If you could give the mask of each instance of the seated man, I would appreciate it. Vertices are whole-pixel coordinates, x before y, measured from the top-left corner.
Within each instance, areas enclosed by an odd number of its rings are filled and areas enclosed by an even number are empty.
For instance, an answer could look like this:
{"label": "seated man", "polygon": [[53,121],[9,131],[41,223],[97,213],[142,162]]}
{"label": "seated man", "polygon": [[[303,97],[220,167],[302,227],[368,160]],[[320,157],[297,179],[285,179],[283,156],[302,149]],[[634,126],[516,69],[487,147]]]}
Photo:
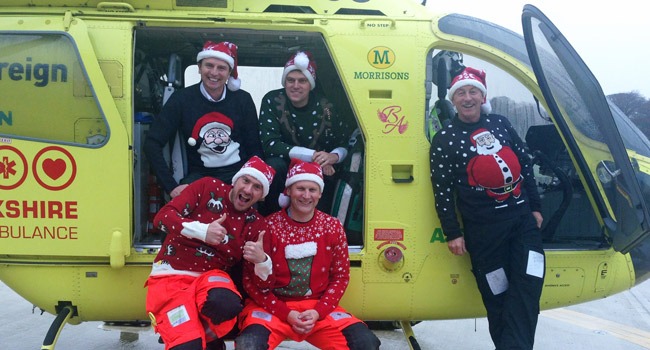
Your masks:
{"label": "seated man", "polygon": [[276,176],[266,201],[259,207],[262,214],[267,215],[280,209],[277,202],[278,196],[284,188],[285,175],[291,158],[297,158],[307,162],[316,162],[321,166],[326,177],[325,181],[331,188],[320,203],[319,209],[329,213],[335,182],[332,176],[335,172],[333,165],[343,162],[347,154],[346,145],[352,129],[344,119],[336,113],[333,105],[323,96],[315,92],[316,65],[309,52],[298,52],[289,59],[285,66],[281,82],[284,88],[268,92],[263,98],[261,104],[259,122],[260,137],[266,162],[276,170]]}
{"label": "seated man", "polygon": [[[275,171],[255,155],[234,175],[232,186],[212,177],[205,177],[192,183],[158,212],[154,220],[158,228],[167,234],[160,251],[154,260],[152,271],[146,283],[147,291],[146,308],[156,332],[160,334],[166,349],[183,350],[204,349],[215,350],[225,349],[225,345],[221,338],[230,332],[235,325],[237,316],[242,309],[241,296],[228,272],[236,264],[242,259],[244,242],[250,240],[257,240],[266,227],[263,219],[252,206],[266,195]],[[267,259],[262,253],[260,260],[252,260],[251,263],[260,263]],[[268,276],[268,271],[260,272],[263,277]]]}
{"label": "seated man", "polygon": [[[144,151],[159,184],[172,198],[178,195],[189,183],[205,176],[215,177],[229,184],[233,176],[241,167],[246,160],[253,156],[263,156],[258,134],[258,122],[254,103],[250,94],[239,87],[241,83],[237,71],[237,46],[229,42],[215,43],[208,40],[197,56],[198,67],[202,82],[174,92],[152,124],[144,144]],[[170,167],[163,154],[163,149],[178,131],[188,144],[185,150],[188,174],[179,183],[174,179]]]}
{"label": "seated man", "polygon": [[244,254],[251,261],[265,261],[264,251],[271,257],[272,273],[268,276],[256,272],[262,264],[244,263],[244,287],[249,296],[239,321],[240,334],[235,341],[235,349],[273,349],[287,338],[298,342],[306,341],[320,349],[379,349],[380,341],[364,323],[338,305],[348,285],[350,264],[345,233],[341,224],[337,219],[316,209],[324,184],[321,168],[318,163],[293,159],[286,180],[287,208],[273,214],[266,219],[270,232],[258,241],[245,243]]}

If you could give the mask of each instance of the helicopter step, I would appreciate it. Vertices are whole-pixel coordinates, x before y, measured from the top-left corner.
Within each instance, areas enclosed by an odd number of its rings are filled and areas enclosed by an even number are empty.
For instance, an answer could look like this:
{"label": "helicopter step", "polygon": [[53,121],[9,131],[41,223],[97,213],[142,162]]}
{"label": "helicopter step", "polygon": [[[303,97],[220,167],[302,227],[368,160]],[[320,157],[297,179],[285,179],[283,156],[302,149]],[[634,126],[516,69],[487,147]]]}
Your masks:
{"label": "helicopter step", "polygon": [[148,321],[121,322],[112,321],[108,322],[104,322],[99,328],[104,330],[111,331],[120,331],[120,340],[124,342],[136,342],[139,338],[139,333],[149,331],[151,328],[151,323]]}

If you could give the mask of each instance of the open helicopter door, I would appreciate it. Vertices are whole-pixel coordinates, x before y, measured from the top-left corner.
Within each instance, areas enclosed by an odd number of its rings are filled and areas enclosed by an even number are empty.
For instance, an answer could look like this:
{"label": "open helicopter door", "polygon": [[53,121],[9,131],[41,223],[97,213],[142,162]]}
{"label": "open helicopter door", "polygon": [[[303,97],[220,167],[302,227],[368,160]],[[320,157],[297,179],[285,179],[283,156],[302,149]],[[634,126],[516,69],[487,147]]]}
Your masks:
{"label": "open helicopter door", "polygon": [[605,232],[615,250],[627,254],[650,233],[648,208],[643,195],[649,196],[648,174],[640,171],[647,168],[638,164],[650,161],[650,149],[646,139],[638,146],[638,134],[632,135],[623,128],[630,128],[616,118],[619,111],[609,105],[597,80],[567,40],[542,12],[532,5],[526,5],[523,10],[522,19],[525,42],[534,72],[551,114],[572,151],[590,189],[603,222]]}

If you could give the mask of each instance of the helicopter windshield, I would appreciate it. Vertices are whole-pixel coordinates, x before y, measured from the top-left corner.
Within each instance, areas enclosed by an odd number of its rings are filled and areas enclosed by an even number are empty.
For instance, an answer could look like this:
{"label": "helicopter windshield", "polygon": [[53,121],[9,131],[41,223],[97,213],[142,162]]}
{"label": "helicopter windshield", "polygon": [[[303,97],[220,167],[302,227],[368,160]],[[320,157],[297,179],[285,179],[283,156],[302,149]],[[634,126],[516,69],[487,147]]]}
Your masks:
{"label": "helicopter windshield", "polygon": [[650,141],[645,134],[643,134],[633,122],[612,102],[608,100],[609,105],[613,117],[626,149],[631,150],[644,157],[650,157]]}
{"label": "helicopter windshield", "polygon": [[591,176],[588,182],[594,193],[604,193],[607,200],[600,208],[602,217],[615,249],[624,253],[630,250],[648,234],[648,213],[642,193],[650,193],[647,182],[648,143],[646,138],[639,139],[639,132],[617,108],[612,108],[606,99],[598,82],[575,51],[552,23],[535,7],[526,5],[523,16],[524,35],[532,66],[550,110],[574,154],[580,155],[577,160],[581,168],[588,169]]}

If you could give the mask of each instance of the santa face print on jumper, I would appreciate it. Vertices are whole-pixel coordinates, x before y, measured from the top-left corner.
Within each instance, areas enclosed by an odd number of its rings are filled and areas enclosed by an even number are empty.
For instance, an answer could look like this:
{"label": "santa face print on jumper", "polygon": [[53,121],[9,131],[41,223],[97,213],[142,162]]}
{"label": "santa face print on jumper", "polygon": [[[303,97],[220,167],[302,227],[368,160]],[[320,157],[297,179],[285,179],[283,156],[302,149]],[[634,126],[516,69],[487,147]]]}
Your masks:
{"label": "santa face print on jumper", "polygon": [[200,155],[204,166],[208,168],[212,168],[226,166],[239,162],[241,159],[239,153],[240,144],[231,138],[233,123],[231,119],[221,113],[215,112],[210,112],[199,118],[194,126],[192,136],[187,142],[193,147],[199,140],[200,144],[197,151]]}
{"label": "santa face print on jumper", "polygon": [[219,127],[215,127],[207,131],[204,136],[204,141],[202,145],[206,147],[209,150],[217,154],[222,154],[226,152],[228,146],[231,142],[230,136],[227,131],[223,128]]}
{"label": "santa face print on jumper", "polygon": [[473,146],[469,149],[478,153],[469,162],[467,166],[468,181],[470,185],[485,190],[487,195],[499,202],[503,202],[512,195],[517,199],[521,194],[521,182],[523,178],[521,174],[521,166],[516,155],[510,147],[501,145],[500,141],[487,129],[481,128],[471,134],[470,139]]}

